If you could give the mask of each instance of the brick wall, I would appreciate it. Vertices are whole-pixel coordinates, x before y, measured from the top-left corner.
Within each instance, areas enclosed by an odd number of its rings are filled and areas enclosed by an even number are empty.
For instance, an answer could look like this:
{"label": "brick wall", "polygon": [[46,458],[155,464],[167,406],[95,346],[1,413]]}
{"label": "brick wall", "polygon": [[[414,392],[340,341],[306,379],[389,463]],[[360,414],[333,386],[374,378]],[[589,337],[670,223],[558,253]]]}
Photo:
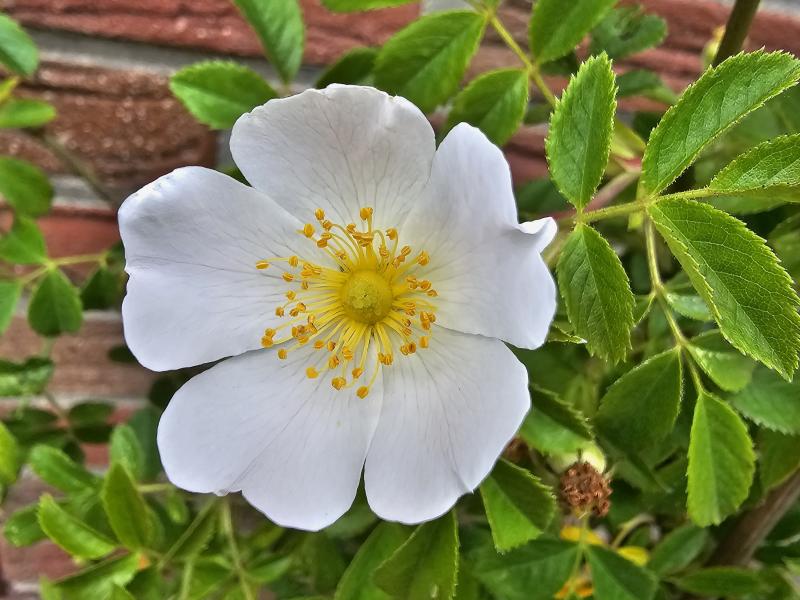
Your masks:
{"label": "brick wall", "polygon": [[[46,130],[73,152],[87,161],[118,201],[139,186],[183,164],[212,165],[228,161],[224,134],[216,134],[195,123],[167,90],[167,77],[173,70],[200,59],[231,55],[268,76],[273,72],[261,57],[257,39],[227,0],[0,0],[0,8],[26,25],[42,49],[42,69],[21,88],[26,96],[44,98],[56,105],[59,116]],[[100,312],[87,315],[87,322],[79,334],[58,339],[53,352],[58,366],[51,390],[64,402],[93,397],[118,399],[122,415],[141,402],[154,376],[138,366],[110,362],[106,352],[123,341],[118,314]],[[0,131],[0,154],[18,155],[36,162],[54,174],[58,197],[53,212],[41,221],[52,256],[102,251],[118,240],[114,208],[101,201],[83,182],[67,174],[64,165],[37,141],[18,134]],[[728,6],[701,0],[641,0],[648,9],[668,19],[669,34],[663,46],[640,54],[616,66],[621,70],[642,67],[657,70],[672,88],[680,90],[701,71],[699,53],[716,28],[725,23]],[[307,29],[307,49],[298,85],[309,85],[323,67],[352,46],[379,44],[418,14],[416,5],[364,14],[334,15],[322,8],[318,0],[302,0]],[[12,550],[0,539],[0,597],[35,597],[35,582],[39,575],[57,576],[74,568],[64,554],[46,543],[24,550]],[[519,132],[505,148],[515,178],[519,183],[546,173],[542,145],[544,128],[532,127]],[[760,14],[752,30],[750,47],[784,48],[800,55],[800,20],[778,11]],[[22,310],[0,342],[0,356],[18,359],[38,351],[40,341],[27,327]],[[490,33],[472,67],[473,71],[516,64],[514,58]],[[513,33],[523,41],[531,0],[506,0],[503,17]],[[37,497],[37,483],[27,478],[15,490],[6,507],[10,510]],[[89,457],[99,467],[105,458],[99,449],[90,449]],[[777,9],[793,5],[785,0],[773,0]],[[0,223],[7,224],[9,215],[0,207]],[[563,78],[550,80],[557,90],[565,84]],[[629,110],[647,105],[622,103]]]}

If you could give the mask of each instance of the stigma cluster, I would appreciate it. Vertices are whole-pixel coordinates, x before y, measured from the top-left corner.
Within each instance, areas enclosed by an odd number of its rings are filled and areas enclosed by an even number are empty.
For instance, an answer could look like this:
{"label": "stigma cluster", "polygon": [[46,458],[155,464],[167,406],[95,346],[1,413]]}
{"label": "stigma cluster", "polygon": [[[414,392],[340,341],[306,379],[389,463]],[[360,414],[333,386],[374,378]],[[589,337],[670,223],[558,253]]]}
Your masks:
{"label": "stigma cluster", "polygon": [[356,388],[357,397],[366,398],[381,368],[392,366],[396,350],[404,357],[429,347],[431,327],[436,319],[434,299],[439,295],[431,282],[422,275],[432,258],[423,250],[414,252],[409,245],[400,245],[398,230],[391,228],[383,230],[373,228],[373,208],[360,209],[361,229],[354,223],[343,225],[328,220],[322,208],[315,211],[316,224],[307,223],[297,232],[331,258],[328,267],[298,256],[276,257],[258,261],[255,266],[261,271],[273,266],[282,271],[281,276],[288,285],[285,302],[275,308],[275,316],[287,319],[280,326],[264,329],[261,344],[266,348],[278,346],[278,359],[286,359],[291,351],[310,344],[316,352],[304,375],[313,379],[329,373],[331,386],[337,390]]}

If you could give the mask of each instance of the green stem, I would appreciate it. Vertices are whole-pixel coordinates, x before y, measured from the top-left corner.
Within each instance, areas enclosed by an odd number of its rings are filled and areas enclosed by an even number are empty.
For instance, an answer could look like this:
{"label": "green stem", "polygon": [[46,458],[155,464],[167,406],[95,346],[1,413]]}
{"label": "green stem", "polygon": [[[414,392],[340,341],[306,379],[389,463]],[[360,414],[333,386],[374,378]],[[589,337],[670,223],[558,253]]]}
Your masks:
{"label": "green stem", "polygon": [[530,58],[526,52],[522,49],[511,34],[497,17],[496,14],[489,14],[489,22],[505,43],[517,56],[521,60],[525,67],[531,80],[540,91],[546,100],[551,106],[555,106],[556,102],[556,98],[542,77],[538,67]]}
{"label": "green stem", "polygon": [[142,484],[137,487],[138,491],[143,494],[165,492],[174,489],[172,485],[168,483],[155,483],[153,484]]}
{"label": "green stem", "polygon": [[243,566],[241,558],[235,537],[229,499],[225,498],[222,503],[221,519],[223,532],[227,539],[235,570],[238,577],[241,590],[245,600],[255,600],[247,580],[246,572]]}
{"label": "green stem", "polygon": [[200,511],[182,534],[161,558],[157,566],[157,570],[162,570],[173,557],[185,542],[197,529],[211,511],[217,507],[219,503],[217,499],[213,499],[206,504]]}
{"label": "green stem", "polygon": [[61,266],[84,263],[91,262],[102,263],[106,263],[108,252],[102,252],[102,253],[79,255],[70,256],[52,259],[48,262],[53,265]]}
{"label": "green stem", "polygon": [[742,48],[747,36],[754,17],[759,7],[760,0],[736,0],[734,7],[729,17],[719,48],[713,61],[711,66],[716,66],[721,63],[725,59],[738,53]]}
{"label": "green stem", "polygon": [[642,199],[627,203],[603,208],[583,213],[578,219],[582,222],[591,222],[616,217],[625,216],[645,209],[650,203],[650,199]]}

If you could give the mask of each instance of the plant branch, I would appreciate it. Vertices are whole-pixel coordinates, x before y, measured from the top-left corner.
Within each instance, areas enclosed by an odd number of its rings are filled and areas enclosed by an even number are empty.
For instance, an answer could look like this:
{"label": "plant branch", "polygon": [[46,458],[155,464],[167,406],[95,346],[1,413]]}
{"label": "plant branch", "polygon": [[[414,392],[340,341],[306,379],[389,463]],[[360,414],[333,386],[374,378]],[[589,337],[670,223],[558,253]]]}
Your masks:
{"label": "plant branch", "polygon": [[727,58],[736,54],[741,50],[745,41],[754,17],[759,7],[760,0],[736,0],[734,7],[729,17],[719,48],[713,61],[711,66],[716,66]]}
{"label": "plant branch", "polygon": [[245,600],[255,600],[249,584],[247,581],[247,576],[241,559],[241,555],[237,545],[233,528],[232,518],[229,499],[225,498],[222,503],[221,520],[222,518],[222,529],[228,541],[229,548],[234,568],[238,577],[241,591]]}

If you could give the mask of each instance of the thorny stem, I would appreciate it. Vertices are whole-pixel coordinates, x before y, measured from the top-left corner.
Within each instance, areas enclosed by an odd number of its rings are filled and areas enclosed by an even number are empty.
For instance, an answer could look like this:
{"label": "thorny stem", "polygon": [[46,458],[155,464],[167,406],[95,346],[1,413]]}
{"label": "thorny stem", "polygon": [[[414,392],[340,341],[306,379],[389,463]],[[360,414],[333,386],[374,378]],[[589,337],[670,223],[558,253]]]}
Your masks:
{"label": "thorny stem", "polygon": [[230,505],[229,499],[225,498],[222,503],[221,518],[223,531],[228,541],[229,548],[234,567],[238,577],[242,594],[246,600],[255,600],[248,582],[234,534]]}
{"label": "thorny stem", "polygon": [[746,39],[749,30],[760,3],[760,0],[736,0],[734,7],[729,17],[722,40],[711,66],[716,66],[724,60],[740,51]]}

